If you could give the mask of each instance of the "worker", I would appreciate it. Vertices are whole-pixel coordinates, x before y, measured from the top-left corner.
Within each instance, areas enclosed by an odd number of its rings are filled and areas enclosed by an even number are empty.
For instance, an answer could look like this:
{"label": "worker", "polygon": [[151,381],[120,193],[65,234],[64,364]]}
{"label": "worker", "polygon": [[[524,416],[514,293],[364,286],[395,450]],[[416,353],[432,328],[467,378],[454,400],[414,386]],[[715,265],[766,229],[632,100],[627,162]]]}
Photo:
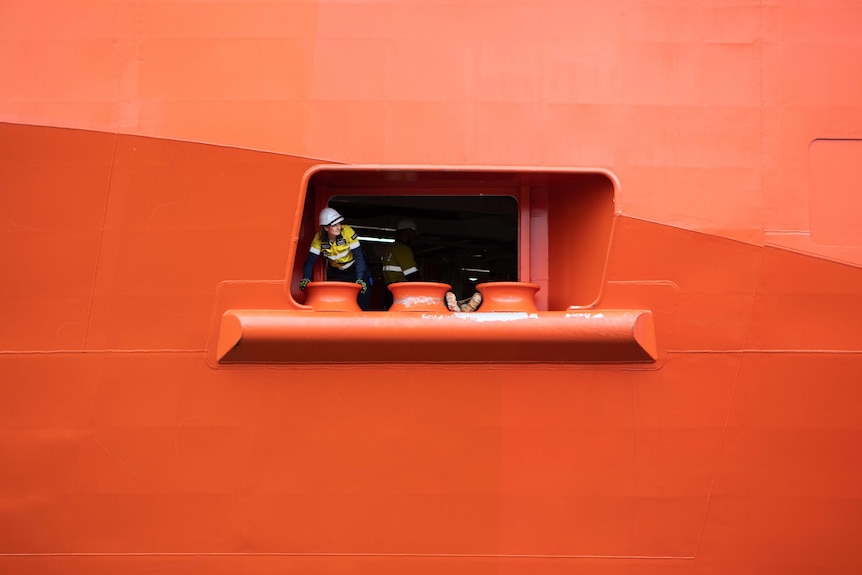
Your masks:
{"label": "worker", "polygon": [[353,282],[359,284],[361,288],[358,300],[361,309],[366,310],[368,306],[363,296],[368,292],[367,276],[367,268],[362,249],[356,233],[351,227],[342,224],[344,217],[333,208],[325,207],[319,214],[319,231],[313,238],[303,268],[303,278],[299,284],[300,290],[304,290],[311,279],[317,258],[322,254],[326,260],[326,281],[334,281]]}
{"label": "worker", "polygon": [[[414,221],[409,219],[401,219],[396,226],[396,238],[394,242],[387,245],[383,258],[383,276],[386,286],[395,283],[409,281],[421,281],[421,274],[415,259],[412,246],[418,234],[418,229]],[[387,289],[385,293],[385,309],[389,309],[393,302],[393,294]]]}

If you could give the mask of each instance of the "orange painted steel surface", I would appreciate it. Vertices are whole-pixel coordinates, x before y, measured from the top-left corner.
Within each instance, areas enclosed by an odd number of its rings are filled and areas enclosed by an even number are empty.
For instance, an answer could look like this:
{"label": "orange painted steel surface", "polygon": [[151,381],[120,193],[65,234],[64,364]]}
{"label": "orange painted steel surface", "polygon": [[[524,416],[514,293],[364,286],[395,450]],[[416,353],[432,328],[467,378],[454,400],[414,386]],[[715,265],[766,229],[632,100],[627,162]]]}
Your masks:
{"label": "orange painted steel surface", "polygon": [[495,282],[478,284],[476,288],[482,296],[481,312],[513,312],[517,311],[526,312],[538,312],[535,302],[535,295],[541,286],[526,282]]}
{"label": "orange painted steel surface", "polygon": [[359,284],[343,282],[329,281],[331,282],[309,282],[306,287],[306,295],[305,304],[314,310],[323,312],[338,311],[352,312],[361,310],[356,298],[361,288]]}
{"label": "orange painted steel surface", "polygon": [[[437,573],[758,574],[859,574],[862,506],[862,219],[859,198],[862,132],[861,5],[857,2],[497,0],[489,2],[2,0],[0,12],[0,240],[0,573]],[[539,285],[537,314],[591,316],[609,310],[653,318],[655,361],[621,364],[460,361],[470,344],[434,338],[453,363],[389,363],[377,340],[407,353],[433,329],[415,313],[312,312],[296,284],[320,204],[376,166],[412,166],[440,174],[432,193],[465,194],[487,175],[516,174],[501,192],[518,198],[518,281]],[[273,352],[262,365],[218,363],[218,355]],[[316,362],[277,363],[285,337]],[[487,339],[471,350],[478,357],[501,358],[505,344]],[[611,331],[642,342],[638,320],[628,317]],[[445,316],[479,329],[482,312]],[[266,331],[250,351],[232,342]],[[444,186],[462,168],[467,188]],[[549,331],[523,344],[537,350]]]}
{"label": "orange painted steel surface", "polygon": [[431,311],[446,312],[447,308],[444,299],[445,294],[452,289],[450,285],[437,282],[401,282],[391,284],[387,287],[393,295],[393,302],[388,311],[393,312],[424,312]]}

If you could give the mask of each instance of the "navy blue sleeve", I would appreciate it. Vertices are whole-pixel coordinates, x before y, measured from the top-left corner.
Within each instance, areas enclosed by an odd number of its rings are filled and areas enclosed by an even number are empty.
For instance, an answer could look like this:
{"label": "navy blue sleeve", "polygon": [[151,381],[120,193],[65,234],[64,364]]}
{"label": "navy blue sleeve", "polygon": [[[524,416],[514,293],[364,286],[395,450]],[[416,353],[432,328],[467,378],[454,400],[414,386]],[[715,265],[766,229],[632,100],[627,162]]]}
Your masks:
{"label": "navy blue sleeve", "polygon": [[367,275],[367,266],[364,257],[362,249],[360,245],[359,247],[352,249],[351,252],[356,262],[355,267],[356,268],[357,280],[365,280]]}
{"label": "navy blue sleeve", "polygon": [[303,278],[308,279],[312,279],[313,269],[315,263],[318,257],[319,256],[309,251],[305,262],[303,266]]}

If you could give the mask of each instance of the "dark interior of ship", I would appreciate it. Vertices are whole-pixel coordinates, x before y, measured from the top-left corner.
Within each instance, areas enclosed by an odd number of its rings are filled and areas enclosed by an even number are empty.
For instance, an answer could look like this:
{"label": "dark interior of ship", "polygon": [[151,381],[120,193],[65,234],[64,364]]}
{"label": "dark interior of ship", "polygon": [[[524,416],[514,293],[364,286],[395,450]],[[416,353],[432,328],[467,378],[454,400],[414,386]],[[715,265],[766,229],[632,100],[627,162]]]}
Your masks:
{"label": "dark interior of ship", "polygon": [[[470,297],[477,284],[490,281],[518,281],[518,252],[519,212],[517,199],[505,191],[517,188],[518,174],[466,174],[402,170],[398,171],[375,171],[347,173],[336,171],[315,174],[310,181],[308,198],[326,199],[327,205],[339,211],[359,236],[374,284],[383,290],[382,261],[385,246],[395,240],[397,224],[403,219],[412,219],[419,231],[412,247],[424,281],[442,282],[451,285],[458,297]],[[310,207],[307,203],[305,218],[310,218]]]}
{"label": "dark interior of ship", "polygon": [[374,281],[382,281],[382,258],[386,244],[394,240],[397,223],[402,219],[411,219],[420,231],[412,248],[424,281],[437,281],[452,285],[457,294],[467,297],[473,292],[476,284],[489,281],[517,281],[518,219],[517,203],[512,196],[386,196],[342,196],[332,198],[328,204],[344,215],[346,222],[358,232]]}

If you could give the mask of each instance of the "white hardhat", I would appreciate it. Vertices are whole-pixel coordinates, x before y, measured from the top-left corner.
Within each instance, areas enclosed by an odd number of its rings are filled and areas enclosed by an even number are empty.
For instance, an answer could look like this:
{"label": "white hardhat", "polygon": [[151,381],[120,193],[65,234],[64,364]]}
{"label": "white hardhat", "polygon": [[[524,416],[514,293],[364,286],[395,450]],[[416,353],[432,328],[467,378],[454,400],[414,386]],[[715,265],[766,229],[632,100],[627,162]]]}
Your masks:
{"label": "white hardhat", "polygon": [[418,233],[418,229],[416,225],[412,220],[408,219],[403,219],[397,223],[396,230],[400,230],[407,229],[412,230]]}
{"label": "white hardhat", "polygon": [[319,224],[322,226],[328,226],[339,223],[344,219],[336,210],[332,208],[327,207],[322,209],[319,216]]}

